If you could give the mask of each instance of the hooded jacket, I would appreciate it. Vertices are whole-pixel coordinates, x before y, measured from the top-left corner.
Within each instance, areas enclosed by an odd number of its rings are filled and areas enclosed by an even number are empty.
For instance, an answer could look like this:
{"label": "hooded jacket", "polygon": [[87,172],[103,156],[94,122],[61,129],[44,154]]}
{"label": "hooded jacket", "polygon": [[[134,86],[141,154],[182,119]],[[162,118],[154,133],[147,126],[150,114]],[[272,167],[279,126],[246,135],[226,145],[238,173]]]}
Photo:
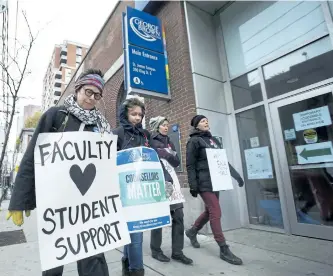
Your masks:
{"label": "hooded jacket", "polygon": [[136,147],[145,146],[149,147],[150,133],[142,128],[142,124],[141,123],[135,126],[134,126],[128,121],[127,114],[127,106],[123,103],[120,108],[119,115],[120,127],[113,130],[113,134],[118,135],[117,146],[117,151]]}
{"label": "hooded jacket", "polygon": [[[211,192],[213,191],[209,168],[206,152],[206,148],[214,148],[221,149],[222,147],[218,140],[213,137],[209,131],[205,132],[196,129],[190,134],[190,138],[187,144],[186,149],[186,164],[189,184],[191,189],[200,192]],[[233,178],[238,181],[242,181],[242,179],[238,172],[229,164],[230,173]]]}
{"label": "hooded jacket", "polygon": [[[41,117],[22,159],[15,181],[14,186],[8,210],[32,210],[36,208],[35,182],[34,161],[34,150],[39,133],[56,132],[78,131],[80,129],[81,121],[76,117],[67,111],[67,110],[63,105],[58,107],[52,107],[45,112]],[[84,131],[93,131],[98,127],[93,125],[86,125]]]}
{"label": "hooded jacket", "polygon": [[[150,144],[151,142],[151,147],[157,152],[160,159],[162,158],[169,162],[170,165],[175,168],[179,166],[180,164],[180,160],[177,154],[175,155],[164,150],[168,148],[176,152],[176,150],[174,144],[173,144],[168,136],[165,136],[159,133],[153,133],[151,136]],[[166,181],[173,183],[173,179],[169,173],[165,168],[162,162],[161,163],[163,169],[165,180]],[[171,211],[175,210],[179,208],[183,208],[183,203],[178,203],[180,204],[176,204],[170,205],[170,207]]]}

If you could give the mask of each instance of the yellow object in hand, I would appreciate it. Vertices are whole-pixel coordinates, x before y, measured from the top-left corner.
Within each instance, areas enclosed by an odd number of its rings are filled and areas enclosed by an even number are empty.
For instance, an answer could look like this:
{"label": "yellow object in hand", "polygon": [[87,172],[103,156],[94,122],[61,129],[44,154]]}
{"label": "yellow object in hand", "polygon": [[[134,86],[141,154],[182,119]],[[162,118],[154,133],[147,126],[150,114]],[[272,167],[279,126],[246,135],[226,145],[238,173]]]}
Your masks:
{"label": "yellow object in hand", "polygon": [[[18,211],[14,210],[16,211],[8,211],[6,218],[8,221],[11,217],[13,222],[13,223],[18,226],[21,226],[24,222],[23,215],[23,211]],[[29,217],[31,212],[29,211],[31,210],[26,210],[25,213],[26,217]]]}

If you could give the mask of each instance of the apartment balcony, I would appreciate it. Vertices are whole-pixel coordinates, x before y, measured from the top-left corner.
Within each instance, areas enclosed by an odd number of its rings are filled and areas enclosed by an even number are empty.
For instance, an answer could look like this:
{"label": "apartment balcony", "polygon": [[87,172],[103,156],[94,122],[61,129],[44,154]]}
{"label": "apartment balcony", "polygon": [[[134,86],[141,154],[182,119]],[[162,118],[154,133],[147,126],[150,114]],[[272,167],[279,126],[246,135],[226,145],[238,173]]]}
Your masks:
{"label": "apartment balcony", "polygon": [[62,47],[60,54],[62,56],[67,56],[67,48],[66,47]]}
{"label": "apartment balcony", "polygon": [[54,87],[56,88],[60,88],[61,89],[62,82],[57,80],[55,80]]}
{"label": "apartment balcony", "polygon": [[61,87],[55,87],[53,91],[54,96],[61,96]]}
{"label": "apartment balcony", "polygon": [[55,79],[62,79],[62,72],[61,71],[57,71],[55,74]]}
{"label": "apartment balcony", "polygon": [[60,62],[61,66],[68,64],[67,63],[67,56],[61,56]]}

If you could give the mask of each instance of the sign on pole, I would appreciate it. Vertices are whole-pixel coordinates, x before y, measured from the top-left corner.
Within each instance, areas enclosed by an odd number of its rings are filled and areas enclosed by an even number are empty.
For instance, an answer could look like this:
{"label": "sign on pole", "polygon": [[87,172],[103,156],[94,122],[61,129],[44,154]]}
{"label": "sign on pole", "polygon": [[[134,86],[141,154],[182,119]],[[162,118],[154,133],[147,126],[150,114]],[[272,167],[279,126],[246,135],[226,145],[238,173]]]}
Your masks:
{"label": "sign on pole", "polygon": [[232,190],[233,188],[232,180],[230,172],[229,165],[225,149],[211,149],[207,148],[206,151],[209,168],[210,174],[213,190],[214,191]]}
{"label": "sign on pole", "polygon": [[159,159],[162,161],[165,168],[167,170],[171,177],[173,181],[173,191],[172,195],[168,198],[170,203],[170,205],[172,205],[185,202],[185,198],[183,194],[182,193],[180,184],[176,173],[174,168],[172,167],[168,161],[164,159]]}
{"label": "sign on pole", "polygon": [[123,40],[124,56],[125,88],[129,94],[136,94],[147,97],[152,97],[166,100],[170,99],[170,92],[167,54],[165,44],[165,33],[161,21],[156,17],[144,12],[128,7],[127,12],[123,14]]}
{"label": "sign on pole", "polygon": [[116,152],[117,136],[88,132],[65,132],[63,133],[44,133],[39,135],[35,149],[35,177],[37,209],[38,236],[42,271],[66,264],[131,243],[120,199],[119,183],[116,165]]}
{"label": "sign on pole", "polygon": [[162,167],[156,152],[152,149],[144,147],[137,147],[124,150],[118,152],[117,161],[121,194],[121,201],[124,208],[124,213],[127,223],[129,232],[139,232],[167,226],[171,224],[169,203],[165,193],[165,182]]}

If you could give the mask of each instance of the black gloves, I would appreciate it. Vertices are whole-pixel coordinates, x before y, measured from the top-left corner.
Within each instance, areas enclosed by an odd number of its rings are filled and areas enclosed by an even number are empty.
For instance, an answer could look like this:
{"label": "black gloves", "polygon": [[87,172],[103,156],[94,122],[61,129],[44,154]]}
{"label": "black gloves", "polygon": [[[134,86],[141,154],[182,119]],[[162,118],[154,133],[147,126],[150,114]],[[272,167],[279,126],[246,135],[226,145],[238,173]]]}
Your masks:
{"label": "black gloves", "polygon": [[239,187],[243,187],[244,186],[244,182],[242,178],[240,178],[237,180]]}
{"label": "black gloves", "polygon": [[196,198],[198,194],[198,191],[195,189],[190,189],[190,192],[192,196]]}

